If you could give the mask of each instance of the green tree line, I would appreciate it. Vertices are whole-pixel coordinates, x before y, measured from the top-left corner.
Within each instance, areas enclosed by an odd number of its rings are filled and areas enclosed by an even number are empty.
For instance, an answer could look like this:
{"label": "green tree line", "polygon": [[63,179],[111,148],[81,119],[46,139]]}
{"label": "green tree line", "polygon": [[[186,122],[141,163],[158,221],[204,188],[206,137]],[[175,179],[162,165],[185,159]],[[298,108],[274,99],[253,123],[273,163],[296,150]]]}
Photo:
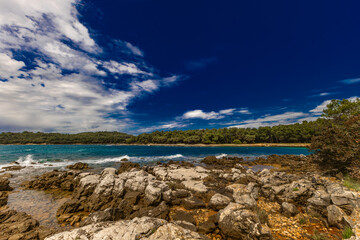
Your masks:
{"label": "green tree line", "polygon": [[28,132],[16,133],[8,132],[0,133],[0,144],[31,144],[29,143],[38,144],[44,144],[42,143],[51,144],[109,144],[126,143],[126,139],[130,138],[132,136],[125,133],[117,132],[87,132],[75,134],[48,133],[36,132],[38,133]]}
{"label": "green tree line", "polygon": [[179,143],[184,144],[231,144],[254,143],[309,143],[314,135],[315,136],[320,134],[321,127],[326,120],[322,119],[318,119],[317,121],[308,122],[306,121],[299,123],[288,125],[281,125],[269,127],[249,128],[232,128],[210,129],[189,130],[157,131],[150,133],[146,133],[131,137],[126,140],[127,143],[156,144],[175,144]]}

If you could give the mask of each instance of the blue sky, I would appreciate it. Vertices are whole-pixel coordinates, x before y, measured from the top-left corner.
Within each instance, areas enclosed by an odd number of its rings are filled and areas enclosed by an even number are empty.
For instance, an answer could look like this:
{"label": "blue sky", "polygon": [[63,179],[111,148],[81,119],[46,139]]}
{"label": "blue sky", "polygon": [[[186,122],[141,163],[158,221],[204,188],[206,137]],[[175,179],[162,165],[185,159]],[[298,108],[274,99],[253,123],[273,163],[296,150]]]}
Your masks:
{"label": "blue sky", "polygon": [[360,52],[359,1],[258,1],[172,0],[112,0],[34,0],[30,1],[12,0],[0,0],[0,131],[23,131],[72,132],[114,130],[136,134],[160,130],[231,127],[253,127],[292,123],[316,119],[330,99],[360,96],[360,73],[359,60]]}

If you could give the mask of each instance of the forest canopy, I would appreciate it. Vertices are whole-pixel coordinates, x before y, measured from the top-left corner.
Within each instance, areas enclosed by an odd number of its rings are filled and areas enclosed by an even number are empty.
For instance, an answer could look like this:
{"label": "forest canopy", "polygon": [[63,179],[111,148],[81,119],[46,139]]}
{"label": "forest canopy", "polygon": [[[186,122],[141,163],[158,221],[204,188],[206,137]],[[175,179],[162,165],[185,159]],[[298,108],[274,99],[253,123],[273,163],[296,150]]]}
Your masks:
{"label": "forest canopy", "polygon": [[157,131],[150,133],[146,133],[135,136],[119,132],[87,132],[75,134],[47,133],[37,132],[38,133],[28,132],[17,133],[7,132],[0,133],[0,144],[92,144],[182,144],[232,144],[255,143],[309,143],[313,136],[318,136],[325,119],[318,119],[318,121],[298,123],[290,125],[281,125],[269,127],[249,128],[233,128],[211,129],[187,130],[161,131]]}

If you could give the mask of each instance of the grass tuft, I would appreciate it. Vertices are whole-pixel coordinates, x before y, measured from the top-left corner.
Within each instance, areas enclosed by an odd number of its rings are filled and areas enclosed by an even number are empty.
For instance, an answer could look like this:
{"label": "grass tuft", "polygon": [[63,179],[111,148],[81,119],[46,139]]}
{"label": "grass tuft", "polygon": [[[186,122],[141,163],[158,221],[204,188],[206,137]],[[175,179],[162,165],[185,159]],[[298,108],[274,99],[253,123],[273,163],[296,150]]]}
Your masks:
{"label": "grass tuft", "polygon": [[353,189],[357,191],[360,191],[360,181],[352,178],[349,176],[345,176],[343,183],[344,186],[348,188]]}
{"label": "grass tuft", "polygon": [[347,227],[343,230],[342,235],[343,239],[347,239],[351,238],[354,233],[353,232],[351,228],[349,227]]}

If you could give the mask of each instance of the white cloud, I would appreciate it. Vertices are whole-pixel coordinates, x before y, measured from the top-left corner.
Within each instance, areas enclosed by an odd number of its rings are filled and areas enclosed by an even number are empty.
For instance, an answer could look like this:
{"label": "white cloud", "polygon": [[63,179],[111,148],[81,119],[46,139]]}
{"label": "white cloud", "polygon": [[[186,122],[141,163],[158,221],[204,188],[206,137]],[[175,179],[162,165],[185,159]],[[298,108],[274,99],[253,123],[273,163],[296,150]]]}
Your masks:
{"label": "white cloud", "polygon": [[20,76],[18,70],[23,67],[25,66],[24,62],[15,60],[11,57],[3,53],[0,53],[0,78],[6,79],[7,78]]}
{"label": "white cloud", "polygon": [[251,114],[251,112],[249,110],[245,108],[246,109],[242,109],[238,111],[239,113],[244,114]]}
{"label": "white cloud", "polygon": [[128,42],[126,42],[126,46],[133,54],[143,57],[144,55],[144,53],[137,47]]}
{"label": "white cloud", "polygon": [[327,100],[323,102],[315,108],[309,111],[309,112],[320,115],[321,113],[322,115],[323,111],[326,107],[331,101],[332,100]]}
{"label": "white cloud", "polygon": [[346,79],[341,81],[342,83],[347,84],[352,84],[359,83],[360,82],[360,78],[353,78],[351,79]]}
{"label": "white cloud", "polygon": [[145,128],[143,128],[137,131],[140,133],[150,132],[158,130],[168,130],[176,128],[180,128],[188,126],[189,124],[182,123],[176,122],[168,122],[170,123],[166,123],[159,125],[153,126]]}
{"label": "white cloud", "polygon": [[286,112],[282,114],[270,115],[255,119],[251,119],[242,121],[237,125],[231,126],[229,127],[242,128],[257,128],[261,126],[272,126],[282,124],[289,124],[298,122],[308,116],[308,114],[301,112]]}
{"label": "white cloud", "polygon": [[[79,20],[79,15],[76,6],[82,2],[78,0],[32,0],[31,2],[22,0],[0,0],[0,78],[8,81],[0,81],[0,131],[20,130],[73,132],[103,130],[120,130],[132,124],[130,119],[111,118],[112,114],[126,116],[127,108],[130,102],[146,93],[151,93],[162,87],[169,86],[178,80],[180,76],[174,76],[163,78],[154,74],[143,60],[125,61],[117,59],[104,59],[104,51],[90,35],[89,31]],[[120,90],[107,85],[103,77],[113,77],[121,81],[120,77],[125,74],[133,77],[127,82],[123,82],[124,90]],[[143,54],[141,50],[131,44],[121,45],[126,53],[139,59]],[[33,57],[25,59],[27,54],[22,53],[28,53]],[[28,67],[24,63],[32,61]]]}
{"label": "white cloud", "polygon": [[[214,119],[220,119],[225,117],[224,114],[219,113],[221,112],[213,112],[215,111],[209,112],[205,112],[201,110],[192,110],[194,111],[189,111],[183,114],[182,118],[187,119],[197,119],[195,118],[207,120]],[[224,111],[223,109],[222,111]]]}

